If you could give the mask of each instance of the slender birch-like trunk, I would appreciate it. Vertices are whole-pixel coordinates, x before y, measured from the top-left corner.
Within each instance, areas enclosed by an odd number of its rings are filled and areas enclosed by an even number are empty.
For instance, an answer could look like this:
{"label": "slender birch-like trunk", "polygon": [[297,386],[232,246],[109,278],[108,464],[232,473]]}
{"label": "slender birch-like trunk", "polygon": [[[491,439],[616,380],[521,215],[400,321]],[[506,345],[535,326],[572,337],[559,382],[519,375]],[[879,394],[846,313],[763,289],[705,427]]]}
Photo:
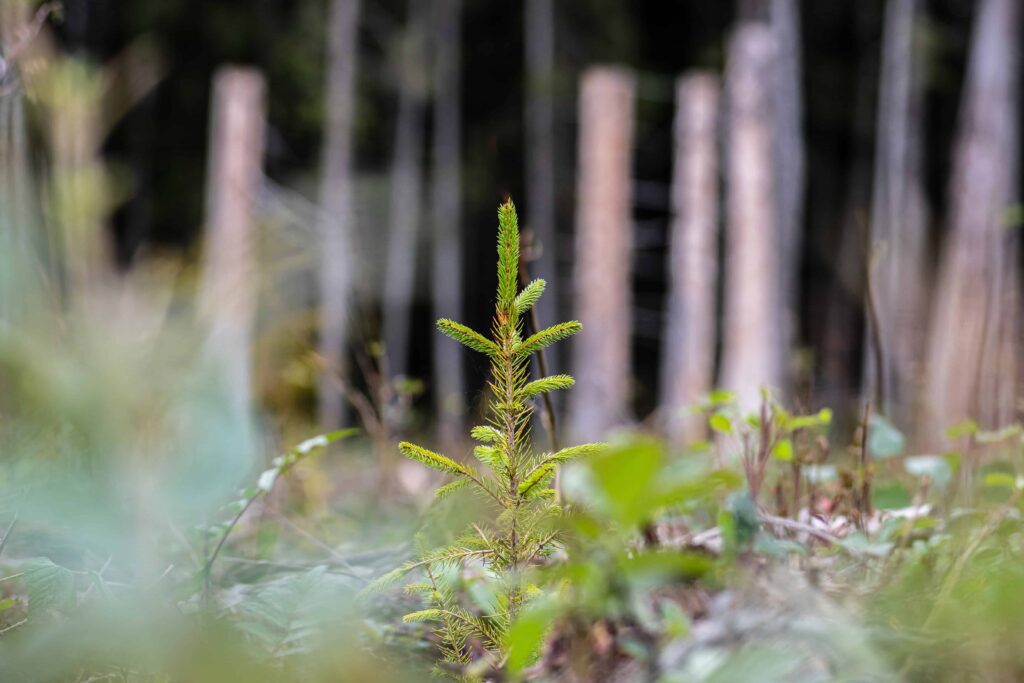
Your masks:
{"label": "slender birch-like trunk", "polygon": [[[865,393],[868,398],[879,396],[884,403],[876,408],[904,423],[910,420],[924,347],[924,337],[927,315],[925,252],[927,242],[922,160],[922,116],[923,82],[920,61],[915,52],[914,28],[921,0],[889,0],[886,10],[880,74],[871,216],[871,252],[868,264],[879,330],[869,332],[866,348]],[[872,338],[876,333],[884,357],[878,359]]]}
{"label": "slender birch-like trunk", "polygon": [[207,175],[206,222],[201,278],[200,309],[208,327],[207,351],[223,371],[232,402],[242,415],[250,408],[252,397],[252,339],[256,308],[255,237],[254,206],[261,181],[265,130],[265,84],[261,73],[251,69],[230,67],[219,70],[214,77],[209,145],[210,153]]}
{"label": "slender birch-like trunk", "polygon": [[360,0],[331,0],[327,30],[328,54],[326,68],[326,116],[322,162],[320,196],[323,249],[320,271],[320,326],[319,353],[325,366],[321,374],[319,390],[320,421],[325,428],[337,428],[345,416],[343,396],[335,378],[346,374],[345,352],[351,313],[351,294],[355,264],[352,258],[353,184],[352,156],[358,25]]}
{"label": "slender birch-like trunk", "polygon": [[[435,0],[434,33],[435,38],[433,143],[431,213],[434,238],[432,280],[435,318],[462,318],[463,270],[462,266],[461,209],[461,0]],[[466,386],[462,347],[435,340],[433,348],[435,398],[438,412],[439,431],[442,442],[453,443],[460,433],[465,411],[464,399]]]}
{"label": "slender birch-like trunk", "polygon": [[424,102],[426,88],[425,45],[428,31],[426,3],[416,0],[409,0],[407,24],[402,41],[402,52],[398,69],[398,106],[391,174],[391,191],[386,276],[384,280],[383,334],[390,371],[395,376],[407,375],[412,302],[414,296],[417,236],[422,214],[422,197]]}
{"label": "slender birch-like trunk", "polygon": [[667,432],[674,442],[687,442],[702,439],[706,434],[703,416],[685,413],[687,406],[694,404],[711,390],[714,376],[716,328],[716,297],[718,270],[719,173],[718,158],[719,78],[707,73],[694,73],[681,77],[677,83],[674,130],[675,152],[671,196],[673,217],[670,228],[669,263],[670,286],[662,367],[662,389],[661,404]]}
{"label": "slender birch-like trunk", "polygon": [[730,44],[726,81],[728,114],[726,165],[726,233],[723,367],[720,386],[735,392],[743,408],[752,409],[759,405],[761,387],[778,387],[783,379],[783,325],[779,319],[778,294],[780,286],[779,239],[777,195],[772,176],[775,127],[772,114],[771,86],[776,42],[769,26],[758,23],[744,23],[735,31]]}
{"label": "slender birch-like trunk", "polygon": [[537,312],[542,325],[558,320],[558,294],[560,289],[555,221],[555,160],[553,83],[555,76],[554,12],[552,0],[525,0],[525,54],[527,85],[525,120],[526,140],[526,227],[534,233],[540,252],[533,273],[547,281],[546,295],[539,302]]}
{"label": "slender birch-like trunk", "polygon": [[966,417],[976,417],[987,428],[1011,420],[1016,396],[1017,310],[1019,279],[1017,264],[1018,232],[1006,229],[1005,212],[1017,197],[1019,120],[1018,94],[1021,6],[1017,0],[984,0],[978,4],[963,92],[950,187],[950,227],[941,262],[929,339],[924,434],[938,434],[949,425]]}
{"label": "slender birch-like trunk", "polygon": [[576,243],[574,290],[577,317],[584,326],[573,345],[573,366],[577,384],[572,403],[572,428],[575,435],[597,438],[611,428],[622,423],[628,416],[630,374],[632,221],[631,165],[634,121],[635,77],[628,70],[612,67],[594,67],[583,73],[579,96]]}

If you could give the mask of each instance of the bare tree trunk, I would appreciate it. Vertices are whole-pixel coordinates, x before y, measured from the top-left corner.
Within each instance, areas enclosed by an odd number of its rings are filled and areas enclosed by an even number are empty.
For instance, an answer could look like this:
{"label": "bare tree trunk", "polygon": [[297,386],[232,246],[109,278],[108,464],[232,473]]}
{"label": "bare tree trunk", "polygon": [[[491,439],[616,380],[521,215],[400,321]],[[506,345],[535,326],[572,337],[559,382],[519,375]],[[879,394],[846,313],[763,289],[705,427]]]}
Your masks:
{"label": "bare tree trunk", "polygon": [[584,327],[573,343],[573,366],[578,385],[573,394],[572,431],[580,438],[596,438],[625,419],[628,411],[630,371],[631,301],[631,236],[632,218],[631,163],[635,90],[635,77],[623,68],[595,67],[583,73],[579,97],[575,290],[578,317]]}
{"label": "bare tree trunk", "polygon": [[25,312],[26,276],[32,275],[31,232],[31,172],[27,147],[27,135],[22,87],[12,65],[5,65],[0,76],[0,325],[15,324],[21,313]]}
{"label": "bare tree trunk", "polygon": [[214,78],[210,132],[210,155],[207,175],[206,228],[202,267],[201,312],[208,326],[207,350],[224,372],[228,390],[238,414],[243,414],[250,408],[252,397],[252,338],[256,307],[255,238],[254,206],[261,181],[265,130],[265,85],[262,75],[256,70],[230,67],[219,70]]}
{"label": "bare tree trunk", "polygon": [[718,123],[720,82],[714,75],[695,73],[680,78],[677,84],[674,131],[675,155],[672,182],[672,204],[673,218],[670,231],[670,287],[662,371],[662,405],[667,433],[674,442],[687,442],[702,439],[706,436],[705,421],[700,415],[684,413],[685,407],[696,402],[712,388],[715,360],[716,318],[716,297],[718,270],[719,171],[718,166]]}
{"label": "bare tree trunk", "polygon": [[770,18],[776,49],[774,62],[773,115],[775,126],[775,157],[778,227],[779,271],[779,324],[781,328],[783,349],[792,348],[797,332],[798,285],[800,271],[805,188],[804,159],[805,150],[802,126],[801,56],[798,5],[797,0],[771,0]]}
{"label": "bare tree trunk", "polygon": [[424,48],[428,30],[426,11],[428,7],[423,1],[411,0],[408,4],[407,26],[402,39],[400,63],[398,67],[398,108],[391,176],[390,227],[384,290],[383,333],[390,372],[395,376],[404,376],[408,371],[411,307],[414,292],[417,236],[422,210],[422,156],[426,77]]}
{"label": "bare tree trunk", "polygon": [[1016,348],[1017,313],[1015,306],[1018,286],[1016,231],[1006,230],[1004,214],[1015,198],[1018,166],[1018,51],[1021,7],[1017,0],[983,0],[978,6],[961,105],[959,129],[955,146],[951,184],[951,226],[941,264],[929,341],[925,416],[926,434],[936,434],[951,423],[971,415],[990,427],[1009,419],[1014,409],[1016,374],[1013,364]]}
{"label": "bare tree trunk", "polygon": [[[434,119],[433,146],[432,223],[434,231],[433,288],[435,317],[460,319],[462,311],[462,292],[461,199],[461,0],[435,0]],[[452,444],[459,433],[464,414],[465,381],[462,346],[442,339],[434,339],[434,360],[435,396],[438,410],[441,441]]]}
{"label": "bare tree trunk", "polygon": [[921,162],[922,140],[921,108],[923,99],[921,65],[915,53],[913,30],[920,0],[889,0],[885,19],[876,134],[874,184],[871,213],[872,249],[868,263],[879,328],[877,334],[884,357],[876,358],[875,343],[867,342],[865,384],[867,397],[881,396],[884,403],[877,408],[904,423],[911,417],[916,380],[922,355],[927,314],[925,288],[926,215]]}
{"label": "bare tree trunk", "polygon": [[323,258],[321,266],[321,306],[319,352],[325,367],[320,382],[320,421],[325,428],[337,427],[342,421],[345,413],[342,393],[331,374],[344,376],[346,370],[345,351],[351,312],[351,296],[354,263],[351,257],[353,212],[352,129],[354,116],[359,0],[331,0],[328,27],[328,45],[326,95],[326,115],[321,178],[320,201],[322,212]]}
{"label": "bare tree trunk", "polygon": [[759,403],[762,386],[778,387],[783,379],[782,325],[778,317],[778,295],[780,284],[780,266],[777,246],[779,239],[777,197],[772,177],[774,126],[770,90],[775,47],[771,29],[762,24],[746,23],[737,29],[731,41],[726,84],[728,103],[726,238],[723,366],[720,385],[736,392],[741,405],[751,410]]}
{"label": "bare tree trunk", "polygon": [[558,320],[558,294],[560,290],[556,233],[555,228],[555,162],[553,81],[555,76],[554,15],[553,0],[527,0],[525,4],[525,59],[527,72],[526,125],[526,181],[527,203],[526,208],[527,226],[535,235],[540,248],[539,257],[533,271],[547,281],[546,294],[538,304],[538,315],[542,325]]}

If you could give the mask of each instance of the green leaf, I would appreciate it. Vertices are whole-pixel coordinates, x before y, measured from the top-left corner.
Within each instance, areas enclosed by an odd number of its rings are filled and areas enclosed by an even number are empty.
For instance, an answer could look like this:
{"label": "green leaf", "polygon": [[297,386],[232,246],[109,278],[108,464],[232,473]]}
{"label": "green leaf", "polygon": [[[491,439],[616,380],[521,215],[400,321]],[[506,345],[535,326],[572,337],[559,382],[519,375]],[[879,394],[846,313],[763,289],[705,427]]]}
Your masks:
{"label": "green leaf", "polygon": [[996,487],[1003,487],[1011,489],[1017,489],[1017,478],[1012,474],[1004,472],[990,472],[984,476],[984,482],[985,486]]}
{"label": "green leaf", "polygon": [[571,336],[580,331],[583,326],[577,320],[560,323],[540,331],[515,346],[512,352],[516,355],[528,355],[541,350],[556,342]]}
{"label": "green leaf", "polygon": [[881,415],[874,414],[869,418],[867,444],[870,457],[883,459],[897,456],[903,453],[906,446],[906,438],[888,419]]}
{"label": "green leaf", "polygon": [[736,393],[720,389],[716,389],[711,392],[708,397],[708,402],[713,406],[720,406],[734,403],[736,399]]}
{"label": "green leaf", "polygon": [[803,429],[825,426],[830,425],[832,418],[832,410],[825,408],[813,415],[793,416],[786,416],[782,427],[787,431],[791,432]]}
{"label": "green leaf", "polygon": [[732,424],[729,418],[725,415],[721,413],[717,413],[710,416],[709,421],[709,426],[716,432],[724,434],[731,434],[733,430]]}
{"label": "green leaf", "polygon": [[919,477],[929,477],[938,488],[946,488],[952,479],[952,471],[948,462],[945,458],[935,455],[920,455],[904,458],[904,467],[909,474]]}
{"label": "green leaf", "polygon": [[831,481],[835,481],[838,477],[838,472],[835,465],[827,464],[815,464],[807,466],[803,470],[804,476],[812,483],[818,484]]}
{"label": "green leaf", "polygon": [[526,286],[518,295],[515,300],[515,308],[518,314],[522,314],[526,312],[535,305],[545,290],[546,282],[542,279],[535,279]]}
{"label": "green leaf", "polygon": [[986,444],[996,443],[1020,436],[1022,432],[1022,427],[1018,424],[1013,424],[994,431],[978,431],[976,434],[977,443]]}
{"label": "green leaf", "polygon": [[508,653],[507,666],[513,674],[519,673],[535,659],[547,633],[558,616],[558,609],[553,601],[541,599],[530,603],[519,615],[506,634],[505,643]]}
{"label": "green leaf", "polygon": [[777,459],[784,462],[792,462],[794,455],[794,451],[792,441],[788,439],[782,439],[775,443],[772,449],[772,456]]}
{"label": "green leaf", "polygon": [[436,470],[446,473],[467,476],[469,472],[466,467],[442,455],[406,441],[399,444],[399,449],[402,454],[411,459],[422,463]]}
{"label": "green leaf", "polygon": [[971,419],[965,419],[948,427],[945,431],[946,438],[950,440],[956,440],[966,436],[974,435],[979,429],[978,423]]}
{"label": "green leaf", "polygon": [[523,393],[525,398],[530,398],[540,394],[555,390],[562,390],[567,389],[573,386],[575,382],[574,378],[568,375],[562,374],[541,378],[530,382],[523,387]]}
{"label": "green leaf", "polygon": [[466,326],[448,319],[439,319],[436,324],[440,332],[474,350],[487,355],[495,355],[499,352],[499,348],[493,341],[489,340],[479,333]]}
{"label": "green leaf", "polygon": [[873,487],[871,491],[871,501],[873,506],[879,509],[898,509],[908,507],[912,502],[912,495],[903,485],[897,482],[894,482]]}
{"label": "green leaf", "polygon": [[75,600],[75,585],[73,573],[68,569],[54,563],[48,558],[39,558],[32,561],[25,571],[24,579],[27,587],[29,616],[34,617],[53,611],[64,611],[73,605]]}

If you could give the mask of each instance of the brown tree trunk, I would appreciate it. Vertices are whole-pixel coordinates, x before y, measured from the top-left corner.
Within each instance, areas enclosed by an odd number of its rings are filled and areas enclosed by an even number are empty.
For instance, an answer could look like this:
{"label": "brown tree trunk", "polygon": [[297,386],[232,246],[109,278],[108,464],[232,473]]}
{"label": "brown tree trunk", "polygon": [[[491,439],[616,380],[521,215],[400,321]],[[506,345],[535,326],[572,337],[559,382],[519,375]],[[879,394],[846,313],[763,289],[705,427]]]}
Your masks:
{"label": "brown tree trunk", "polygon": [[675,153],[671,195],[673,218],[671,223],[669,264],[670,286],[662,369],[662,407],[667,433],[674,442],[690,442],[706,437],[705,421],[701,416],[684,412],[686,407],[695,403],[711,390],[714,374],[716,327],[716,298],[718,271],[718,222],[719,218],[718,123],[720,82],[714,75],[695,73],[680,78],[677,84],[674,131]]}
{"label": "brown tree trunk", "polygon": [[[535,236],[534,244],[539,246],[539,256],[532,269],[534,275],[544,278],[547,284],[545,295],[538,304],[538,317],[541,325],[550,324],[560,319],[558,312],[559,275],[555,218],[554,102],[553,95],[553,82],[555,75],[554,17],[553,0],[525,0],[525,58],[527,74],[527,92],[525,118],[526,140],[526,226]],[[552,360],[556,354],[548,354]]]}
{"label": "brown tree trunk", "polygon": [[584,329],[573,341],[573,365],[577,386],[572,395],[572,431],[580,438],[595,439],[627,418],[629,402],[631,314],[631,162],[635,89],[635,77],[623,68],[594,67],[582,75],[579,98],[576,242],[574,288],[577,315]]}
{"label": "brown tree trunk", "polygon": [[201,311],[208,327],[207,350],[224,373],[231,400],[241,415],[250,408],[252,396],[252,338],[256,307],[255,238],[254,206],[261,182],[265,127],[265,85],[262,75],[256,70],[230,67],[219,70],[214,77],[209,145],[210,155],[207,176],[207,215],[202,267]]}
{"label": "brown tree trunk", "polygon": [[950,187],[951,226],[942,258],[930,334],[924,411],[926,435],[935,435],[954,422],[971,415],[990,428],[1012,418],[1016,393],[1016,371],[1012,364],[1016,354],[1018,273],[1016,268],[1017,232],[1007,229],[1003,216],[1016,197],[1018,154],[1018,56],[1021,6],[1017,0],[983,0],[978,6],[962,99]]}
{"label": "brown tree trunk", "polygon": [[[435,318],[461,319],[463,280],[461,230],[461,28],[461,0],[435,0],[434,33],[435,39],[432,195],[431,202],[434,239],[432,280]],[[441,442],[451,444],[458,438],[464,417],[466,388],[462,346],[440,338],[435,338],[433,348],[435,397],[438,413]]]}
{"label": "brown tree trunk", "polygon": [[[926,221],[921,160],[922,142],[922,78],[920,61],[915,54],[914,28],[920,0],[889,0],[885,18],[876,133],[874,183],[871,213],[871,252],[868,263],[879,330],[869,331],[866,349],[865,395],[870,398],[882,397],[878,410],[905,424],[912,414],[912,404],[919,381],[928,303],[925,294],[925,275]],[[875,358],[879,344],[884,357]],[[870,341],[875,334],[881,344]],[[867,315],[869,328],[873,316]]]}
{"label": "brown tree trunk", "polygon": [[428,30],[425,2],[409,0],[407,26],[402,39],[401,59],[396,76],[398,80],[398,106],[391,174],[390,223],[386,271],[384,282],[383,334],[390,372],[395,376],[404,376],[408,371],[408,363],[412,301],[414,296],[417,236],[422,214],[422,157],[424,114],[424,98],[426,89],[425,46]]}
{"label": "brown tree trunk", "polygon": [[778,388],[783,380],[782,363],[783,322],[779,319],[778,294],[780,287],[779,238],[777,196],[772,178],[774,133],[770,87],[774,59],[775,43],[770,27],[757,23],[746,23],[739,27],[731,40],[727,73],[728,127],[726,162],[726,237],[723,365],[720,384],[724,388],[736,392],[741,405],[752,410],[760,401],[762,387]]}
{"label": "brown tree trunk", "polygon": [[345,352],[350,320],[354,262],[351,257],[353,209],[352,130],[355,105],[355,93],[359,0],[331,0],[328,27],[328,52],[326,68],[326,116],[322,162],[320,197],[323,250],[320,277],[321,292],[319,353],[325,366],[320,378],[319,413],[323,428],[335,428],[341,424],[345,413],[342,393],[334,377],[343,376],[346,371]]}

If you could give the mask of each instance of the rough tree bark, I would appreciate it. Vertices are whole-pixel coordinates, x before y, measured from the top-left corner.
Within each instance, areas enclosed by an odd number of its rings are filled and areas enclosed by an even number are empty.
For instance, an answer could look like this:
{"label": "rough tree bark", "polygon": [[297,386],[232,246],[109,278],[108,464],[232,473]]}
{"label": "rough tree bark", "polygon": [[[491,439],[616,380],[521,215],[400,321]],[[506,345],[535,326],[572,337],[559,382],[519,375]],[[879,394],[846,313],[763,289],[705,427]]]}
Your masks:
{"label": "rough tree bark", "polygon": [[581,82],[578,109],[579,126],[578,141],[576,244],[574,287],[577,316],[584,328],[573,343],[573,372],[578,382],[572,397],[572,431],[580,438],[596,438],[625,419],[628,411],[630,370],[631,302],[631,224],[632,220],[631,161],[635,91],[635,76],[622,68],[594,67],[584,73]]}
{"label": "rough tree bark", "polygon": [[[865,396],[872,399],[882,398],[877,409],[905,424],[911,417],[921,358],[924,351],[924,333],[927,317],[927,302],[925,286],[926,212],[923,188],[922,149],[922,120],[923,82],[920,59],[915,54],[914,27],[921,0],[889,0],[885,17],[877,118],[871,217],[871,252],[868,264],[879,328],[876,333],[870,330],[866,341]],[[873,336],[880,341],[882,358],[877,357]]]}
{"label": "rough tree bark", "polygon": [[740,24],[731,40],[727,70],[728,126],[726,161],[726,239],[723,352],[720,386],[735,392],[741,405],[751,410],[759,403],[762,386],[778,387],[783,378],[783,327],[778,317],[778,293],[780,288],[779,239],[777,196],[772,177],[775,127],[772,114],[771,86],[775,44],[771,29],[760,23]]}
{"label": "rough tree bark", "polygon": [[525,4],[525,53],[527,88],[525,119],[526,139],[526,227],[534,233],[540,252],[533,272],[547,281],[546,293],[538,305],[538,316],[542,325],[559,320],[558,308],[559,278],[555,216],[554,102],[553,95],[553,82],[555,75],[554,17],[553,0],[527,0]]}
{"label": "rough tree bark", "polygon": [[343,375],[345,371],[345,352],[350,315],[354,263],[351,257],[353,212],[352,129],[355,104],[355,86],[357,50],[357,30],[360,0],[331,0],[328,25],[328,54],[326,68],[326,117],[323,146],[320,196],[323,249],[320,271],[320,326],[319,353],[325,366],[321,374],[319,390],[320,421],[325,428],[336,428],[344,418],[343,394],[332,375]]}
{"label": "rough tree bark", "polygon": [[[435,42],[434,74],[433,159],[431,213],[434,237],[432,278],[435,318],[462,318],[461,172],[461,0],[435,0],[434,32]],[[462,346],[435,338],[433,354],[435,397],[438,413],[439,432],[442,442],[453,443],[460,432],[464,413],[465,379]]]}
{"label": "rough tree bark", "polygon": [[230,67],[219,70],[214,77],[209,145],[210,153],[207,176],[206,223],[201,278],[200,309],[208,327],[207,351],[224,373],[229,396],[238,413],[244,415],[251,405],[252,334],[256,308],[255,233],[253,210],[261,181],[265,128],[265,84],[261,73],[251,69]]}
{"label": "rough tree bark", "polygon": [[416,0],[407,3],[407,25],[401,40],[396,76],[398,83],[398,106],[391,174],[391,191],[386,276],[384,281],[383,334],[390,371],[394,376],[405,376],[408,371],[411,307],[414,293],[417,237],[422,213],[422,156],[424,117],[424,100],[426,92],[425,45],[428,31],[426,3]]}
{"label": "rough tree bark", "polygon": [[662,392],[661,403],[667,433],[673,441],[683,443],[702,439],[706,434],[705,421],[700,415],[684,413],[686,407],[700,400],[712,387],[715,359],[719,200],[718,142],[719,79],[708,73],[695,73],[679,78],[676,90],[676,110],[674,126],[675,153],[671,195],[673,217],[670,229],[669,261],[670,287],[662,368]]}
{"label": "rough tree bark", "polygon": [[1018,165],[1018,85],[1020,76],[1017,51],[1020,39],[1021,6],[1017,0],[984,0],[978,4],[962,98],[950,186],[950,228],[940,267],[929,342],[924,414],[924,435],[937,434],[954,422],[971,415],[990,428],[1012,418],[1016,394],[1016,371],[1014,366],[1017,338],[1017,231],[1006,229],[1005,212],[1015,199]]}

